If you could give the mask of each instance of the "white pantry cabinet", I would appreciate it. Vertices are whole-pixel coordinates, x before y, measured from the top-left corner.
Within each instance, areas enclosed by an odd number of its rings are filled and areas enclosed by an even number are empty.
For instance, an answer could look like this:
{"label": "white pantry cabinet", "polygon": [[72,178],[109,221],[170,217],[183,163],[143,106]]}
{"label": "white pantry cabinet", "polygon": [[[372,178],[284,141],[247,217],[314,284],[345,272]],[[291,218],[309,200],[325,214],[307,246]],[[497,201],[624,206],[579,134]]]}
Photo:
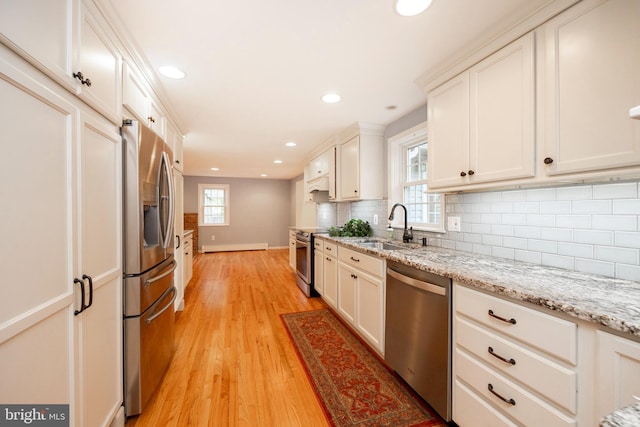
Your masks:
{"label": "white pantry cabinet", "polygon": [[517,40],[430,92],[428,96],[429,170],[429,189],[444,189],[480,183],[535,176],[535,108],[534,34],[530,33]]}
{"label": "white pantry cabinet", "polygon": [[121,142],[118,129],[5,48],[0,45],[0,97],[12,108],[3,110],[0,121],[6,140],[16,142],[4,145],[4,153],[9,159],[2,172],[2,181],[20,185],[5,185],[1,192],[5,205],[2,211],[2,223],[6,225],[3,253],[15,255],[3,257],[2,271],[7,282],[15,285],[0,287],[0,363],[4,385],[0,390],[0,401],[7,403],[70,403],[70,426],[109,425],[116,417],[122,405],[122,389],[121,200]]}
{"label": "white pantry cabinet", "polygon": [[0,2],[0,39],[13,50],[71,92],[77,95],[115,124],[121,123],[121,69],[122,61],[121,56],[104,24],[104,19],[89,0],[8,0]]}
{"label": "white pantry cabinet", "polygon": [[544,131],[545,149],[539,161],[545,163],[545,170],[547,175],[560,175],[579,172],[590,172],[615,168],[636,167],[640,164],[640,121],[629,119],[629,109],[640,104],[640,3],[636,0],[585,0],[550,21],[543,27],[545,55],[544,106],[546,110]]}
{"label": "white pantry cabinet", "polygon": [[640,399],[640,342],[634,341],[602,331],[597,331],[598,367],[597,398],[598,405],[596,417],[600,419],[616,410],[632,404],[637,404]]}

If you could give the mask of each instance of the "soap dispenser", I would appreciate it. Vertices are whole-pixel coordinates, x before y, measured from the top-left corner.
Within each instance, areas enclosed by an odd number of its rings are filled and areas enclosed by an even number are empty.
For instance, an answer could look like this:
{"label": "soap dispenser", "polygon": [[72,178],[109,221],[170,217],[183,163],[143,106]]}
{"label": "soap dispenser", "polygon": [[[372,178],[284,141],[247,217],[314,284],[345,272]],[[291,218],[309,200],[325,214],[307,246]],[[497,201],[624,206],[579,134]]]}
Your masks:
{"label": "soap dispenser", "polygon": [[387,239],[389,240],[393,240],[393,228],[392,228],[390,223],[389,222],[387,229]]}

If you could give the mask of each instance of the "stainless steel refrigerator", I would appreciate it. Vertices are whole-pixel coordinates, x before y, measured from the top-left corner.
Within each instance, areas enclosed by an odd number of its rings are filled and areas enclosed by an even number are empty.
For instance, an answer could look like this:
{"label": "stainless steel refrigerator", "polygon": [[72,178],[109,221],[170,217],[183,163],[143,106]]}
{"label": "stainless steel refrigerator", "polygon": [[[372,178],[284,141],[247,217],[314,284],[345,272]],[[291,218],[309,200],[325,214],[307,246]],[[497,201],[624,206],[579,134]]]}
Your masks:
{"label": "stainless steel refrigerator", "polygon": [[121,130],[123,142],[124,198],[123,247],[124,263],[124,290],[125,412],[127,416],[139,414],[147,404],[158,387],[171,361],[174,351],[174,314],[173,303],[177,294],[173,278],[176,267],[173,250],[174,195],[172,176],[172,151],[161,138],[140,122],[128,120],[123,122]]}

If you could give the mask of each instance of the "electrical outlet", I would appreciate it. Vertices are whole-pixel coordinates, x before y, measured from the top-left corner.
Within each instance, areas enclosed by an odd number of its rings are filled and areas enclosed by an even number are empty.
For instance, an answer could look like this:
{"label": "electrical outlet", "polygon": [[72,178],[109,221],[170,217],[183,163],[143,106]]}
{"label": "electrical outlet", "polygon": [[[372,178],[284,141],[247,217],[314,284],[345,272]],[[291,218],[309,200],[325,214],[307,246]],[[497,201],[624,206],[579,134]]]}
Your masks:
{"label": "electrical outlet", "polygon": [[451,216],[449,217],[448,218],[448,231],[455,231],[460,232],[461,230],[461,222],[460,217],[455,216]]}
{"label": "electrical outlet", "polygon": [[378,224],[378,216],[379,215],[375,214],[373,216],[373,224],[376,225]]}
{"label": "electrical outlet", "polygon": [[211,240],[214,241],[215,241],[215,235],[211,235]]}

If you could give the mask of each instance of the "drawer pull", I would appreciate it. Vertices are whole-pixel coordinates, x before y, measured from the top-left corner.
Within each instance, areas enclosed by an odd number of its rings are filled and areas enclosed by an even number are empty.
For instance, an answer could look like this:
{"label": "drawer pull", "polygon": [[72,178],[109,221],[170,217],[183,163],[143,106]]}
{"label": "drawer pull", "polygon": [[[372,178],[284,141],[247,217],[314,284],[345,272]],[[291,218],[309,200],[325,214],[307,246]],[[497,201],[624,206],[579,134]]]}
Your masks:
{"label": "drawer pull", "polygon": [[351,260],[355,262],[360,262],[360,260],[353,257],[353,256],[349,258],[351,259]]}
{"label": "drawer pull", "polygon": [[357,279],[359,277],[357,275],[351,274],[351,276],[353,279]]}
{"label": "drawer pull", "polygon": [[507,399],[502,396],[495,391],[493,386],[490,382],[488,385],[488,390],[494,395],[500,399],[504,402],[514,406],[517,404],[513,398]]}
{"label": "drawer pull", "polygon": [[501,356],[494,352],[493,348],[490,345],[488,348],[489,355],[490,354],[500,360],[508,364],[514,365],[517,363],[516,362],[513,358],[507,359]]}
{"label": "drawer pull", "polygon": [[488,315],[502,321],[506,323],[509,323],[515,325],[516,323],[516,319],[513,318],[509,319],[504,318],[496,315],[494,314],[493,310],[489,309],[488,311]]}

